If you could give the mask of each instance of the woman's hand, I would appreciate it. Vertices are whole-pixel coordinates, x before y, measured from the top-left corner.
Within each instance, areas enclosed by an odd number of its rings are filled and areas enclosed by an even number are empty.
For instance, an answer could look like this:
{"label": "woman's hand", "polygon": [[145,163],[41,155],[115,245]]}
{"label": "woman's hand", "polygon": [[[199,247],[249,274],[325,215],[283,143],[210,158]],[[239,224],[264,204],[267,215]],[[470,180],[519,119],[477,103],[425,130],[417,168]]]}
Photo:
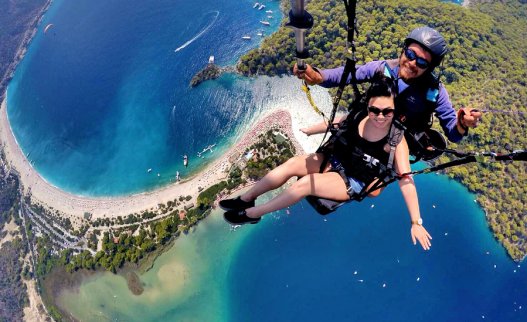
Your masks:
{"label": "woman's hand", "polygon": [[309,136],[312,134],[310,128],[301,128],[300,131],[306,135]]}
{"label": "woman's hand", "polygon": [[431,246],[431,242],[429,241],[433,238],[431,236],[422,225],[414,224],[413,224],[411,228],[411,235],[414,246],[418,240],[424,250],[429,250]]}

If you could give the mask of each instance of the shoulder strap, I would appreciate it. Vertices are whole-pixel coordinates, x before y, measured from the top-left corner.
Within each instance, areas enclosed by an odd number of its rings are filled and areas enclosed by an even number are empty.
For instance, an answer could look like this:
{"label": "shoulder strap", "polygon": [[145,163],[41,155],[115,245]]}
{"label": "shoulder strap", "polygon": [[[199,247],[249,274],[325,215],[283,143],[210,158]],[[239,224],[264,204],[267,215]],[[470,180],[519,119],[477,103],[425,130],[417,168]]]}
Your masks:
{"label": "shoulder strap", "polygon": [[391,125],[390,130],[389,138],[388,139],[388,143],[390,147],[390,153],[387,165],[386,165],[389,170],[393,169],[394,160],[396,147],[402,140],[404,136],[404,129],[402,125],[398,119],[394,118]]}

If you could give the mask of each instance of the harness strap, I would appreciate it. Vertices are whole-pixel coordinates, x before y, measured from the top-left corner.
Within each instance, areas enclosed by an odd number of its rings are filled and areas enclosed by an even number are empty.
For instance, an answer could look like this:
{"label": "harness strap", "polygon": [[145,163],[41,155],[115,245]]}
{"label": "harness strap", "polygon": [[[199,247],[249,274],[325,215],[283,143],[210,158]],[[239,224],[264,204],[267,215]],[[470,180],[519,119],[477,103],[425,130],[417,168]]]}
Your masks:
{"label": "harness strap", "polygon": [[362,96],[357,86],[356,71],[356,64],[357,60],[356,55],[356,48],[354,38],[356,32],[358,34],[356,14],[356,0],[343,0],[346,10],[348,20],[347,21],[347,54],[346,61],[336,94],[333,100],[333,107],[330,118],[330,125],[333,121],[337,110],[345,87],[347,84],[348,78],[351,74],[351,83],[355,97],[355,100],[360,100]]}
{"label": "harness strap", "polygon": [[388,141],[390,148],[390,152],[387,167],[389,170],[393,169],[394,162],[395,156],[395,152],[397,145],[401,142],[403,137],[404,137],[404,129],[403,129],[401,124],[400,123],[397,119],[393,119],[390,128],[389,140]]}

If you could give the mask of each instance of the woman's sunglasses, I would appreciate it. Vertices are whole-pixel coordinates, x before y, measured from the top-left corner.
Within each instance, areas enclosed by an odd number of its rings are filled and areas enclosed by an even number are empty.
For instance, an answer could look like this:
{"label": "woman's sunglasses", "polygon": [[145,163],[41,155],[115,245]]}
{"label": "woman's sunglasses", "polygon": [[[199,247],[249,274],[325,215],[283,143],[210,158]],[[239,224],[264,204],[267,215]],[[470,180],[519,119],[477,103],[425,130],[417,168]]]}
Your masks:
{"label": "woman's sunglasses", "polygon": [[393,115],[394,111],[394,109],[392,108],[387,108],[381,109],[377,107],[373,106],[369,106],[368,108],[368,112],[372,113],[377,116],[380,114],[381,114],[386,117],[389,116]]}
{"label": "woman's sunglasses", "polygon": [[411,49],[407,47],[404,49],[404,53],[407,58],[411,61],[416,61],[416,64],[419,68],[424,69],[428,68],[430,66],[430,62],[423,58],[418,56],[417,55],[414,50]]}

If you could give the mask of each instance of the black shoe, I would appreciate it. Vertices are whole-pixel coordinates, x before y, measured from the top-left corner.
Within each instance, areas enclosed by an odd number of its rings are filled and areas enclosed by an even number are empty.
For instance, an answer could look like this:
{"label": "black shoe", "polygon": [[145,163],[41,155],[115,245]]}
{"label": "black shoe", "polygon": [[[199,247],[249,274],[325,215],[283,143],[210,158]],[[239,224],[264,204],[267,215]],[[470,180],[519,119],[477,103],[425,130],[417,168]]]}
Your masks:
{"label": "black shoe", "polygon": [[254,207],[255,203],[254,200],[247,202],[242,200],[240,196],[239,197],[232,199],[226,199],[222,200],[219,202],[219,206],[224,210],[243,210],[249,208]]}
{"label": "black shoe", "polygon": [[248,224],[246,223],[254,224],[258,223],[261,219],[262,218],[254,218],[248,217],[245,210],[230,210],[224,213],[224,219],[229,223],[232,225],[239,225]]}

